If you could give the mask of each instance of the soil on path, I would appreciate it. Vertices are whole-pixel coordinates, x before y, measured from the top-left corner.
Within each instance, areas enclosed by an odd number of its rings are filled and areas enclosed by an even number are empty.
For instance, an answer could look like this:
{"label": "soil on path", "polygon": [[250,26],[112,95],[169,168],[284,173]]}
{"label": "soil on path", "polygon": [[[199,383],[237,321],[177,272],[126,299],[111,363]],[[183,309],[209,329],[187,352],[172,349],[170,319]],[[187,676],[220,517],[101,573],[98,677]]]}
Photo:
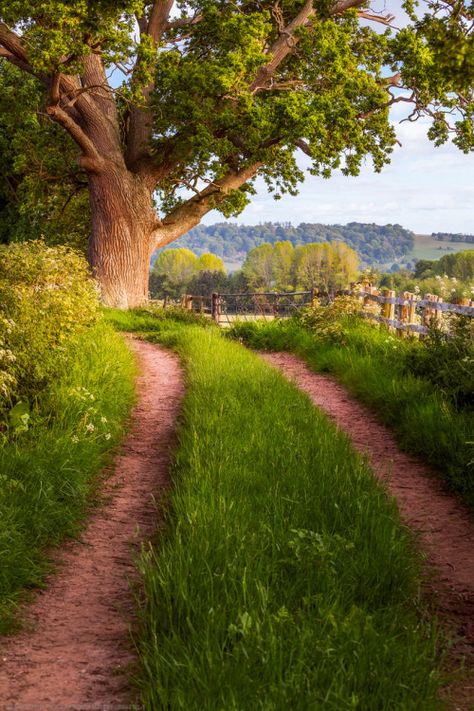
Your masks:
{"label": "soil on path", "polygon": [[456,657],[465,659],[469,668],[468,677],[453,691],[451,709],[474,709],[474,519],[460,503],[448,492],[430,467],[415,457],[401,451],[391,431],[379,422],[367,408],[356,400],[330,376],[314,373],[299,357],[286,353],[260,353],[265,360],[278,368],[308,394],[313,402],[335,421],[339,428],[348,434],[356,448],[367,456],[375,475],[384,482],[390,492],[397,500],[403,520],[412,530],[416,531],[429,564],[430,584],[435,593],[438,609],[442,618],[449,620],[458,638],[452,652]]}
{"label": "soil on path", "polygon": [[146,342],[132,341],[131,346],[138,356],[141,370],[138,380],[138,401],[132,415],[131,430],[115,462],[113,475],[108,479],[105,493],[111,495],[109,502],[93,513],[79,541],[71,542],[60,553],[62,563],[58,573],[52,576],[44,592],[39,594],[27,613],[33,630],[0,642],[0,709],[47,711],[73,711],[95,709],[115,711],[130,708],[130,691],[127,681],[127,666],[135,660],[130,638],[134,606],[129,584],[135,575],[134,558],[141,542],[150,538],[156,529],[158,516],[153,496],[158,496],[169,484],[167,471],[175,438],[175,424],[183,393],[183,378],[177,356]]}

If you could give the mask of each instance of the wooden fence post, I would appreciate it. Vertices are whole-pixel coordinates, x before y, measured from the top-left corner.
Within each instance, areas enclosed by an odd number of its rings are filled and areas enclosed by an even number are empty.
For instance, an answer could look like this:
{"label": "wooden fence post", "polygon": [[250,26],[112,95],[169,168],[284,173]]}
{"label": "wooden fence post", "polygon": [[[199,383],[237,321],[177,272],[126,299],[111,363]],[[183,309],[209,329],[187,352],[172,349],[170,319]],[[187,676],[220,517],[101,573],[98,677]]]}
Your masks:
{"label": "wooden fence post", "polygon": [[216,292],[212,292],[211,309],[211,314],[214,321],[219,325],[220,319],[220,312],[221,308],[220,301],[220,295]]}
{"label": "wooden fence post", "polygon": [[[415,299],[415,294],[405,291],[400,295],[403,302],[399,306],[398,320],[402,326],[406,326],[409,324],[414,323],[415,311],[415,305],[410,303],[411,301]],[[403,327],[397,330],[399,336],[404,337],[408,335],[408,331]]]}
{"label": "wooden fence post", "polygon": [[[424,307],[423,316],[423,325],[428,327],[435,321],[441,319],[441,312],[438,310],[428,305]],[[437,296],[433,294],[426,294],[423,299],[434,304],[436,303],[444,301]]]}
{"label": "wooden fence post", "polygon": [[[383,303],[382,306],[382,314],[386,319],[390,320],[394,320],[395,316],[395,303]],[[396,295],[395,291],[391,290],[385,290],[384,296],[388,299],[394,299]],[[394,327],[389,325],[390,329]]]}

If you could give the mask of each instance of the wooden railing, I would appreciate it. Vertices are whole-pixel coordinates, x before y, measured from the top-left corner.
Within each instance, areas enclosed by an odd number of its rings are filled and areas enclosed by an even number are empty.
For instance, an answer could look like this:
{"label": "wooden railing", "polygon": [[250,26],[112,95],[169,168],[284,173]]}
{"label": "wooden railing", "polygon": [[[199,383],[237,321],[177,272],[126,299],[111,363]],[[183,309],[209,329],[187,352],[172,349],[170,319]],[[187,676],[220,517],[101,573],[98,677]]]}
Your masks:
{"label": "wooden railing", "polygon": [[[399,294],[392,290],[380,290],[369,285],[363,285],[359,288],[352,289],[350,293],[364,301],[364,315],[369,318],[385,324],[399,332],[407,332],[424,334],[428,331],[428,327],[435,322],[442,323],[445,314],[451,313],[474,318],[474,301],[466,298],[457,303],[444,302],[442,298],[432,294],[422,296],[406,291]],[[378,305],[379,311],[370,307],[371,304]]]}
{"label": "wooden railing", "polygon": [[379,289],[368,284],[354,286],[348,290],[328,293],[313,289],[306,291],[285,292],[213,293],[210,297],[191,295],[182,296],[181,306],[187,309],[191,309],[210,316],[218,324],[227,325],[238,319],[249,320],[262,319],[267,320],[291,315],[296,309],[312,304],[316,298],[329,302],[336,296],[342,294],[355,296],[363,301],[363,313],[366,318],[385,324],[399,333],[425,334],[433,322],[442,322],[446,314],[452,313],[474,318],[474,300],[463,299],[458,303],[444,302],[442,298],[432,294],[427,294],[422,297],[414,293],[405,291],[398,294],[394,290]]}

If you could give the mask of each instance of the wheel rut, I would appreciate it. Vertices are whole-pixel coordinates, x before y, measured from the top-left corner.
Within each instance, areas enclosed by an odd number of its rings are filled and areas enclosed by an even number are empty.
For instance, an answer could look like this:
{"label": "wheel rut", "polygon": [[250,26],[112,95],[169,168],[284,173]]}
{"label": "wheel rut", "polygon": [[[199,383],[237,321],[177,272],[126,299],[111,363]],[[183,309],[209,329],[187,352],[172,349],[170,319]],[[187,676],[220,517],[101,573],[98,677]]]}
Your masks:
{"label": "wheel rut", "polygon": [[377,478],[381,479],[391,495],[396,498],[403,521],[417,534],[420,546],[426,558],[430,593],[434,592],[437,608],[441,618],[447,620],[457,639],[452,649],[453,661],[464,659],[469,671],[462,682],[451,689],[451,709],[473,711],[474,707],[474,518],[452,494],[448,492],[432,468],[417,458],[401,450],[391,430],[385,426],[363,405],[354,398],[333,377],[312,372],[303,360],[289,353],[260,353],[261,357],[280,370],[291,380],[350,437],[356,449],[366,455]]}
{"label": "wheel rut", "polygon": [[104,488],[107,501],[93,512],[79,540],[69,542],[58,551],[61,561],[56,572],[26,611],[28,630],[0,641],[0,709],[45,711],[108,710],[131,709],[131,693],[128,682],[127,672],[135,657],[130,638],[130,629],[134,619],[134,605],[130,585],[136,577],[134,559],[142,542],[148,540],[156,529],[159,517],[154,497],[159,498],[169,485],[168,469],[174,444],[176,420],[184,392],[183,376],[177,356],[152,344],[130,339],[130,345],[139,360],[140,374],[137,380],[138,400],[132,414],[131,427]]}

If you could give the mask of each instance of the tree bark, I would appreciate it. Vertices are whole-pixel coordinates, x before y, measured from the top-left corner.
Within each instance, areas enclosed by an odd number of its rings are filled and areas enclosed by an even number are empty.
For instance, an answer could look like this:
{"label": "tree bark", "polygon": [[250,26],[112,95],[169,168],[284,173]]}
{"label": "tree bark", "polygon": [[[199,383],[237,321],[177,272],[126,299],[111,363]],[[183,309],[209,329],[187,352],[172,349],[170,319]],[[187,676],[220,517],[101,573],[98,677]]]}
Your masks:
{"label": "tree bark", "polygon": [[157,225],[157,217],[153,204],[150,188],[142,178],[115,164],[107,164],[103,170],[89,173],[89,189],[92,219],[92,230],[89,242],[89,261],[94,275],[98,282],[101,292],[101,300],[105,305],[123,309],[132,308],[145,304],[148,298],[148,283],[150,259],[154,246],[153,235]]}

